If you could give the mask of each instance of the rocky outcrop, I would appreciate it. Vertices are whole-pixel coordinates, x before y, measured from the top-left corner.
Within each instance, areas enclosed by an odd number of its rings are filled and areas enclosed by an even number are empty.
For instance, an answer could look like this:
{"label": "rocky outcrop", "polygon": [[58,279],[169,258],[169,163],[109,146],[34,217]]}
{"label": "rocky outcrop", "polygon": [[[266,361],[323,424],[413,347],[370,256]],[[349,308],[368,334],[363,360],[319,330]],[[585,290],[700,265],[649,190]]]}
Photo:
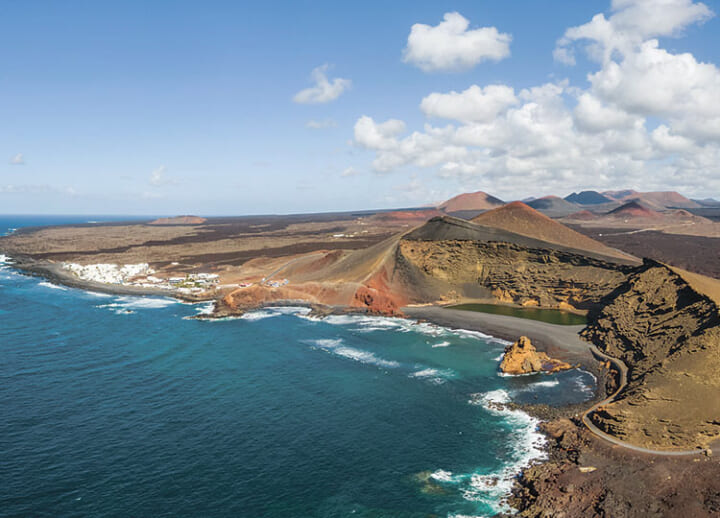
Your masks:
{"label": "rocky outcrop", "polygon": [[532,248],[505,242],[489,242],[465,240],[448,240],[436,241],[403,239],[398,246],[398,263],[404,266],[418,302],[438,300],[441,296],[453,291],[462,297],[480,299],[495,299],[499,302],[548,307],[569,307],[587,309],[598,306],[602,299],[623,283],[630,267],[555,249]]}
{"label": "rocky outcrop", "polygon": [[572,368],[568,363],[550,358],[546,353],[537,351],[527,336],[521,336],[516,342],[506,347],[504,356],[499,368],[503,373],[515,375],[527,374],[539,372],[555,372]]}
{"label": "rocky outcrop", "polygon": [[517,480],[510,503],[517,511],[516,516],[527,518],[541,518],[674,517],[689,516],[700,518],[718,517],[720,512],[720,463],[706,457],[652,457],[627,455],[625,451],[601,441],[592,440],[587,430],[567,418],[541,424],[541,429],[548,438],[548,460],[525,470]]}
{"label": "rocky outcrop", "polygon": [[609,297],[603,309],[591,316],[591,322],[583,335],[609,355],[622,359],[629,369],[627,386],[614,401],[603,406],[590,416],[596,426],[613,435],[632,444],[652,449],[690,449],[707,446],[720,437],[720,383],[720,319],[717,303],[691,286],[683,277],[664,265],[649,260]]}

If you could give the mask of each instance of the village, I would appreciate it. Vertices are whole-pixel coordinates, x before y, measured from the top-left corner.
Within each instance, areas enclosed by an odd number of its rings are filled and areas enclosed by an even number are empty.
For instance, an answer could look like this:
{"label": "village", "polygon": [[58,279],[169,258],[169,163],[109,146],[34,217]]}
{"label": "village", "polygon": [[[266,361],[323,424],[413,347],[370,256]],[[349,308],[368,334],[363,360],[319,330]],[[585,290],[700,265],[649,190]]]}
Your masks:
{"label": "village", "polygon": [[[187,273],[183,276],[176,276],[163,277],[147,263],[119,265],[115,264],[98,264],[82,265],[75,263],[62,263],[63,269],[67,270],[82,280],[100,283],[175,291],[182,294],[198,294],[212,290],[246,288],[256,283],[248,282],[225,284],[219,284],[219,275],[215,273]],[[273,280],[263,278],[258,284],[272,288],[282,287],[289,283],[289,279]]]}

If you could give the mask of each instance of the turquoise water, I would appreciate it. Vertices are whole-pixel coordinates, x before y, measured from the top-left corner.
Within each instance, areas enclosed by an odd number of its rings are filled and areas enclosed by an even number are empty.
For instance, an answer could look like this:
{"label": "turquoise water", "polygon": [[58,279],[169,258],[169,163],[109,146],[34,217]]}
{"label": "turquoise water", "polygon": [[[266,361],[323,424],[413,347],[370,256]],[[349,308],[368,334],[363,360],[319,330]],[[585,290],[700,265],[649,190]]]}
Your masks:
{"label": "turquoise water", "polygon": [[[555,403],[584,401],[591,393],[592,377],[580,371],[514,378],[498,376],[497,368],[504,343],[476,332],[454,332],[431,325],[379,318],[338,316],[314,321],[296,307],[257,311],[239,319],[212,322],[186,319],[208,308],[204,305],[186,305],[167,299],[99,295],[58,286],[0,267],[0,516],[105,516],[368,517],[491,516],[504,508],[500,503],[519,467],[540,456],[542,439],[535,431],[536,422],[521,412],[495,410],[487,403],[506,400]],[[22,219],[0,218],[0,230],[22,226]]]}

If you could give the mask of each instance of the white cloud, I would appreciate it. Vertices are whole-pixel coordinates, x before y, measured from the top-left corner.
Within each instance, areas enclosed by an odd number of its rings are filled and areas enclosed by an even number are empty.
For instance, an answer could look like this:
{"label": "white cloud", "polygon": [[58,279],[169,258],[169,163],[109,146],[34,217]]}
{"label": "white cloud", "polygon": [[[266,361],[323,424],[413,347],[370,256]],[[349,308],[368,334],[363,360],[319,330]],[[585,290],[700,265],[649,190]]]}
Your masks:
{"label": "white cloud", "polygon": [[711,14],[706,5],[686,0],[614,0],[610,18],[598,13],[588,24],[568,29],[555,52],[555,58],[573,62],[573,43],[582,39],[595,64],[588,75],[589,85],[582,89],[563,80],[517,91],[509,85],[474,85],[461,92],[431,93],[421,100],[420,109],[426,116],[450,120],[448,125],[425,124],[420,131],[407,131],[404,122],[394,119],[382,122],[363,116],[355,124],[355,144],[374,152],[373,169],[384,173],[400,169],[431,168],[446,185],[479,184],[503,197],[539,192],[564,192],[571,188],[616,188],[623,185],[636,185],[648,190],[680,189],[691,195],[720,194],[720,70],[715,64],[699,62],[691,53],[674,54],[660,46],[657,36],[678,36],[685,27],[706,20]]}
{"label": "white cloud", "polygon": [[17,153],[17,154],[13,156],[10,160],[10,164],[13,165],[23,165],[25,164],[24,157],[22,153]]}
{"label": "white cloud", "polygon": [[590,57],[598,61],[607,61],[612,58],[614,52],[628,53],[634,47],[651,38],[666,36],[678,37],[688,25],[704,22],[713,16],[712,12],[705,4],[688,0],[613,0],[611,4],[612,15],[607,19],[604,14],[597,14],[586,24],[569,28],[558,42],[554,54],[556,60],[571,65],[575,64],[572,43],[585,40],[588,44],[586,50]]}
{"label": "white cloud", "polygon": [[620,62],[610,61],[598,72],[589,76],[594,89],[600,96],[632,112],[650,115],[682,117],[689,115],[720,116],[720,70],[712,64],[697,62],[692,54],[672,54],[660,48],[657,40],[646,41],[634,52],[628,53]]}
{"label": "white cloud", "polygon": [[294,102],[302,104],[314,104],[327,103],[335,100],[345,91],[350,88],[352,82],[348,79],[336,78],[328,80],[326,73],[330,65],[326,64],[316,68],[312,71],[311,76],[315,84],[315,86],[302,90],[293,97]]}
{"label": "white cloud", "polygon": [[574,111],[575,122],[580,129],[592,133],[596,133],[613,129],[630,128],[642,120],[633,116],[621,109],[616,108],[612,106],[605,105],[593,95],[589,93],[584,93],[578,98],[578,103]]}
{"label": "white cloud", "polygon": [[405,123],[399,120],[391,119],[378,125],[371,117],[363,116],[359,118],[354,127],[354,136],[357,143],[366,148],[380,150],[397,146],[397,140],[394,138],[405,131]]}
{"label": "white cloud", "polygon": [[421,101],[420,108],[426,116],[469,122],[484,122],[492,120],[509,107],[518,102],[513,89],[505,85],[491,85],[481,88],[477,85],[473,85],[461,93],[453,91],[447,94],[435,93],[430,94]]}
{"label": "white cloud", "polygon": [[652,133],[652,139],[659,149],[670,153],[685,152],[691,152],[695,147],[691,140],[682,136],[671,134],[669,128],[664,125],[659,125]]}
{"label": "white cloud", "polygon": [[150,176],[149,183],[154,186],[158,186],[167,185],[173,183],[171,179],[167,178],[166,173],[167,169],[165,165],[161,165],[161,166],[152,171]]}
{"label": "white cloud", "polygon": [[306,123],[306,127],[312,129],[324,129],[337,127],[337,122],[332,119],[324,119],[322,120],[310,120]]}
{"label": "white cloud", "polygon": [[500,61],[510,55],[509,45],[512,39],[511,35],[499,32],[496,27],[485,27],[469,30],[469,21],[457,12],[449,12],[444,15],[443,21],[436,26],[432,26],[418,23],[412,26],[403,55],[403,60],[416,66],[425,72],[444,71],[454,71],[468,69],[486,60]]}

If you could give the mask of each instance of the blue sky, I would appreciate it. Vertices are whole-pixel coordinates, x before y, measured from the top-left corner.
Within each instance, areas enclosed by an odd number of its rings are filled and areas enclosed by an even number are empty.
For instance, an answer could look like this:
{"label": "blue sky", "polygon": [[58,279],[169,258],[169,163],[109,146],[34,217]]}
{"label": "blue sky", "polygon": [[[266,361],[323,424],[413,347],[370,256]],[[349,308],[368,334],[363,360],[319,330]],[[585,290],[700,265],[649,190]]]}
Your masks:
{"label": "blue sky", "polygon": [[[456,1],[368,2],[357,4],[330,2],[4,2],[0,9],[4,22],[0,42],[0,213],[233,214],[276,213],[412,206],[433,202],[466,190],[487,190],[506,198],[566,193],[583,188],[674,188],[694,196],[720,196],[718,94],[712,94],[720,61],[720,3],[685,0],[615,0],[611,2]],[[458,13],[468,21],[466,33],[490,27],[512,38],[502,58],[482,58],[482,49],[460,49],[457,37],[448,39],[447,55],[433,55],[440,61],[460,56],[471,64],[426,70],[417,60],[403,58],[413,24],[437,28],[447,13]],[[588,81],[588,73],[609,73],[618,64],[629,81],[644,70],[638,62],[654,50],[642,45],[655,38],[667,62],[679,62],[681,53],[691,53],[687,82],[678,85],[669,74],[667,92],[652,104],[622,97],[622,86],[614,89]],[[590,30],[564,44],[577,58],[572,66],[552,54],[568,28],[586,25],[601,12],[618,34],[641,32],[603,61],[587,49],[611,45]],[[464,113],[494,101],[491,95],[477,99],[440,97],[432,114],[419,106],[426,96],[463,92],[472,86],[502,85],[515,93],[493,116],[459,120],[447,111],[449,99]],[[313,86],[312,71],[324,65],[327,78],[351,81],[333,101],[307,104],[292,101],[298,92]],[[705,93],[680,115],[674,107],[684,91]],[[550,94],[520,92],[544,85],[561,85]],[[649,28],[641,9],[664,13]],[[537,106],[532,128],[516,121]],[[595,111],[576,111],[582,96]],[[636,142],[634,149],[618,149],[618,142]],[[661,77],[652,84],[665,92]],[[368,137],[379,128],[381,140]],[[488,139],[488,135],[504,135],[504,140]],[[711,106],[709,115],[698,103]]]}

